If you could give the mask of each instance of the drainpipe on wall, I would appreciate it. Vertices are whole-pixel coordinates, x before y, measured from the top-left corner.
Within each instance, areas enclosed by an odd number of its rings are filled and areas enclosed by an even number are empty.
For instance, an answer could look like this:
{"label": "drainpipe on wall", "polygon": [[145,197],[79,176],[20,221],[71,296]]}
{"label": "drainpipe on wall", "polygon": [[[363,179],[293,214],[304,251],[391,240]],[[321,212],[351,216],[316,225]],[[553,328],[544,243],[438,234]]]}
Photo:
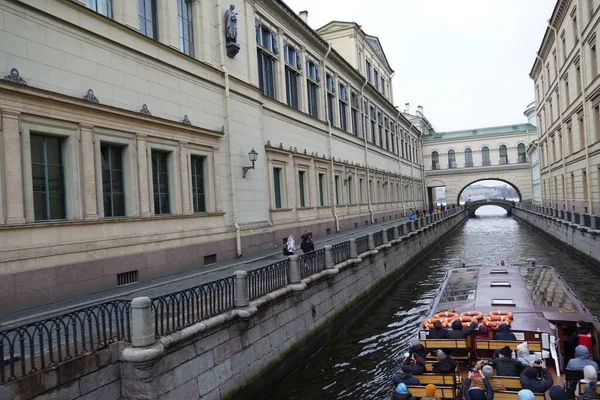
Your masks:
{"label": "drainpipe on wall", "polygon": [[[397,146],[399,167],[400,183],[400,194],[401,198],[400,198],[402,209],[403,207],[403,213],[405,213],[403,190],[402,173],[402,172],[401,149]],[[402,112],[399,108],[398,113],[396,118],[397,122],[398,127],[399,125],[399,117]],[[396,137],[399,138],[399,136],[400,132],[396,132]],[[402,142],[401,138],[397,142],[397,144]]]}
{"label": "drainpipe on wall", "polygon": [[235,187],[235,179],[233,174],[234,168],[233,164],[232,141],[230,130],[231,113],[230,94],[230,85],[229,74],[225,64],[225,59],[223,37],[224,35],[220,2],[217,2],[217,24],[219,39],[219,44],[220,66],[224,74],[225,96],[225,115],[224,134],[227,138],[228,148],[228,164],[230,183],[230,192],[231,208],[233,225],[236,231],[236,253],[238,258],[242,256],[241,241],[241,233],[237,218],[237,201]]}
{"label": "drainpipe on wall", "polygon": [[325,103],[326,117],[328,129],[328,150],[330,161],[331,170],[330,175],[330,180],[331,196],[330,194],[332,212],[335,222],[336,228],[336,232],[340,232],[339,222],[339,218],[337,214],[336,205],[337,198],[335,180],[334,163],[332,153],[332,129],[328,114],[329,113],[327,97],[328,93],[327,94],[326,67],[326,60],[332,48],[329,42],[328,49],[323,60],[323,74],[325,78],[325,84],[323,85],[324,91],[325,96],[324,97]]}
{"label": "drainpipe on wall", "polygon": [[369,171],[368,156],[368,147],[367,138],[368,124],[364,123],[364,89],[368,82],[368,80],[365,76],[365,81],[360,90],[361,94],[361,102],[360,106],[361,112],[361,124],[364,124],[363,134],[364,144],[364,151],[366,171],[366,183],[365,181],[367,192],[368,208],[369,216],[371,224],[373,223],[374,219],[373,211],[372,207],[370,187],[369,180],[370,175]]}

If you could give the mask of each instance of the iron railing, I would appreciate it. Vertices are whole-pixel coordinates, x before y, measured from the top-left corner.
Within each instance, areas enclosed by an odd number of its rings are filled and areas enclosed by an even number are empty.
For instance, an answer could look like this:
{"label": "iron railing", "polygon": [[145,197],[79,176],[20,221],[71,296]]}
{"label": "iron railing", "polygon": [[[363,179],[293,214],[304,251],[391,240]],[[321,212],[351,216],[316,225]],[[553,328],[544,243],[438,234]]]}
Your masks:
{"label": "iron railing", "polygon": [[350,244],[349,240],[344,242],[332,245],[332,254],[333,264],[336,265],[346,261],[350,258]]}
{"label": "iron railing", "polygon": [[359,255],[368,251],[369,249],[369,239],[368,234],[364,236],[360,237],[355,240],[357,248],[357,252]]}
{"label": "iron railing", "polygon": [[115,300],[17,327],[0,330],[0,354],[4,363],[0,370],[0,384],[16,379],[33,374],[37,371],[52,367],[60,363],[88,353],[105,348],[115,341],[131,341],[130,325],[131,306],[129,301]]}
{"label": "iron railing", "polygon": [[375,247],[381,246],[383,243],[383,231],[380,231],[373,234],[374,239],[374,243]]}
{"label": "iron railing", "polygon": [[234,296],[234,276],[224,278],[206,283],[181,291],[158,297],[152,300],[152,308],[155,320],[155,335],[157,338],[172,333],[233,308],[234,304],[233,300]]}
{"label": "iron railing", "polygon": [[318,250],[303,254],[298,256],[298,262],[300,273],[301,278],[303,279],[309,276],[320,272],[325,269],[325,249],[320,249]]}
{"label": "iron railing", "polygon": [[287,285],[288,281],[289,257],[284,260],[282,260],[263,267],[248,271],[249,295],[250,301],[277,289]]}
{"label": "iron railing", "polygon": [[387,235],[388,241],[390,241],[396,239],[395,236],[395,228],[393,227],[387,229]]}

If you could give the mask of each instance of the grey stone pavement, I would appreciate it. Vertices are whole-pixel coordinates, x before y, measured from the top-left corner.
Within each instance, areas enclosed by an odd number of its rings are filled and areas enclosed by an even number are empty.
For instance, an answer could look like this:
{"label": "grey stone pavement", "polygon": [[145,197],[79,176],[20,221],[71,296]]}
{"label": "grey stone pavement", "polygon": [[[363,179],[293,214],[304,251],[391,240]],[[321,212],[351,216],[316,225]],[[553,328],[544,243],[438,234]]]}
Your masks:
{"label": "grey stone pavement", "polygon": [[[208,282],[230,276],[237,270],[249,270],[258,268],[286,258],[282,253],[282,248],[276,250],[268,251],[260,255],[243,256],[238,259],[202,267],[197,269],[152,280],[137,283],[73,299],[50,304],[0,316],[0,329],[21,325],[97,304],[113,300],[130,300],[136,297],[145,296],[152,298],[190,288]],[[408,216],[363,227],[339,232],[326,236],[314,239],[315,249],[372,233],[398,225],[409,220]],[[302,254],[297,241],[298,250],[295,254]]]}

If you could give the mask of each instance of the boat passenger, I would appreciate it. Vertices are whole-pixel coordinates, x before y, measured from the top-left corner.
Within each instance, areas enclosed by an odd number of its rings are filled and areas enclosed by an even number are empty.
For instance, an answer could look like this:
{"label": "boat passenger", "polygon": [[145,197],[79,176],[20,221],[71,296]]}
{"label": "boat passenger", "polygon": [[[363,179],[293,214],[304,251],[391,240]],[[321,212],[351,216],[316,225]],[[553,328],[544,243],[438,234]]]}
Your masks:
{"label": "boat passenger", "polygon": [[410,354],[415,356],[416,360],[416,357],[420,357],[424,359],[426,359],[428,351],[420,342],[418,338],[412,338],[410,341],[410,345],[409,352]]}
{"label": "boat passenger", "polygon": [[595,343],[595,339],[592,335],[590,331],[585,325],[585,321],[578,321],[574,331],[567,339],[570,344],[575,348],[579,345],[583,345],[589,349],[587,350],[591,353],[593,352],[592,347]]}
{"label": "boat passenger", "polygon": [[534,367],[527,367],[522,373],[520,377],[521,385],[523,389],[528,389],[535,393],[543,393],[549,390],[553,385],[553,379],[550,371],[546,368],[544,363],[540,364],[536,364]]}
{"label": "boat passenger", "polygon": [[475,386],[471,387],[472,380],[473,376],[473,372],[469,372],[468,378],[465,381],[464,388],[465,400],[493,400],[494,392],[488,378],[484,377],[482,381],[485,387],[485,392],[482,388]]}
{"label": "boat passenger", "polygon": [[478,341],[482,341],[491,340],[488,333],[489,331],[488,327],[484,324],[483,323],[478,326],[476,335],[475,336],[475,340]]}
{"label": "boat passenger", "polygon": [[534,400],[535,398],[534,394],[531,390],[527,389],[521,389],[518,393],[518,400]]}
{"label": "boat passenger", "polygon": [[433,322],[434,329],[429,330],[428,339],[446,339],[448,331],[447,330],[443,328],[441,321],[437,320]]}
{"label": "boat passenger", "polygon": [[512,352],[509,346],[506,346],[501,349],[499,349],[498,356],[494,358],[490,361],[482,360],[482,363],[493,366],[498,376],[514,376],[518,377],[521,368],[521,364],[518,360],[511,358]]}
{"label": "boat passenger", "polygon": [[[464,339],[475,331],[477,325],[474,321],[467,327],[463,329],[462,323],[458,320],[454,320],[451,325],[452,329],[447,332],[446,339]],[[463,357],[469,354],[467,349],[453,349],[452,352],[453,355]]]}
{"label": "boat passenger", "polygon": [[503,324],[501,325],[500,325],[494,337],[494,340],[511,341],[515,341],[517,340],[515,335],[511,332],[510,327],[508,324]]}
{"label": "boat passenger", "polygon": [[[583,374],[584,378],[578,381],[581,383],[586,384],[592,381],[597,381],[598,375],[597,371],[592,365],[588,365],[583,368]],[[581,385],[576,385],[575,393],[578,397],[581,393],[579,391],[579,386]]]}
{"label": "boat passenger", "polygon": [[505,391],[506,388],[502,381],[494,377],[494,371],[493,367],[489,365],[484,365],[483,368],[481,363],[477,363],[475,369],[481,371],[482,377],[475,377],[475,374],[472,379],[473,385],[484,389],[485,387],[483,383],[483,377],[488,379],[492,388],[495,392],[500,391]]}
{"label": "boat passenger", "polygon": [[456,362],[451,357],[441,350],[438,350],[436,355],[437,357],[437,362],[433,364],[433,372],[442,373],[453,373],[456,367]]}
{"label": "boat passenger", "polygon": [[589,365],[593,366],[598,371],[598,366],[596,362],[591,359],[589,352],[586,346],[582,345],[578,345],[575,349],[575,358],[572,358],[568,363],[566,367],[567,370],[583,371],[584,367]]}
{"label": "boat passenger", "polygon": [[426,358],[419,357],[413,354],[406,358],[404,361],[402,368],[407,367],[409,372],[415,375],[422,374],[426,372]]}
{"label": "boat passenger", "polygon": [[416,386],[420,385],[419,379],[411,375],[410,367],[406,365],[403,365],[400,371],[392,375],[392,381],[395,386],[401,383],[411,386]]}
{"label": "boat passenger", "polygon": [[552,386],[549,392],[550,399],[553,400],[568,400],[568,396],[566,391],[562,386],[557,385],[553,386]]}
{"label": "boat passenger", "polygon": [[589,383],[585,384],[584,389],[584,393],[579,395],[579,400],[590,399],[600,399],[600,395],[597,392],[597,381],[590,381]]}
{"label": "boat passenger", "polygon": [[392,400],[416,400],[408,390],[407,385],[403,383],[399,383],[401,384],[398,384],[391,397]]}
{"label": "boat passenger", "polygon": [[427,394],[420,399],[423,400],[441,400],[439,397],[435,396],[435,395],[437,388],[436,386],[432,384],[428,384],[425,389],[425,394]]}
{"label": "boat passenger", "polygon": [[516,347],[516,358],[525,366],[529,366],[533,364],[536,360],[536,356],[535,355],[530,353],[528,349],[528,345],[527,342],[523,342]]}

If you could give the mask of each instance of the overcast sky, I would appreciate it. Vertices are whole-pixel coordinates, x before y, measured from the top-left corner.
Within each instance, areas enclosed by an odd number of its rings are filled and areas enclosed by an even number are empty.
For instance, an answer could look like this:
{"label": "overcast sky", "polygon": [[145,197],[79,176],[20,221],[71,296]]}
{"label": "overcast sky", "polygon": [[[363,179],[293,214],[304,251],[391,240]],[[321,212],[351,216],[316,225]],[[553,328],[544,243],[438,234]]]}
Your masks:
{"label": "overcast sky", "polygon": [[309,23],[314,30],[333,20],[356,21],[366,33],[379,37],[389,62],[396,73],[393,79],[395,104],[403,109],[406,102],[410,103],[412,113],[418,105],[423,105],[425,115],[438,131],[456,130],[528,122],[523,114],[527,105],[534,100],[533,84],[528,75],[555,4],[554,0],[314,0],[283,0],[296,12],[307,10]]}

